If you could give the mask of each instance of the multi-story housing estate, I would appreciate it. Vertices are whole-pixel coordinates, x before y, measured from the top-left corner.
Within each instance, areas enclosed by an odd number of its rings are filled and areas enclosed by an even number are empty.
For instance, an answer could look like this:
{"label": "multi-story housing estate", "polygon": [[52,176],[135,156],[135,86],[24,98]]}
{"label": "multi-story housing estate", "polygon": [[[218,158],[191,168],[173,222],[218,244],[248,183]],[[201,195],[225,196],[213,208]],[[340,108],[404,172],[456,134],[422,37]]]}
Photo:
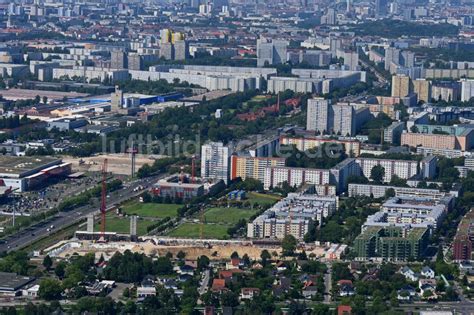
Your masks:
{"label": "multi-story housing estate", "polygon": [[407,179],[418,174],[418,169],[419,165],[418,161],[402,160],[385,159],[367,158],[356,158],[356,163],[360,166],[361,174],[370,179],[372,169],[376,166],[382,166],[385,171],[385,175],[383,179],[384,182],[390,182],[393,175],[395,175],[403,179]]}
{"label": "multi-story housing estate", "polygon": [[349,183],[348,186],[348,193],[349,197],[364,196],[372,196],[375,198],[381,198],[386,196],[387,191],[393,190],[396,196],[401,197],[408,196],[427,197],[437,199],[445,196],[447,194],[437,189],[427,189],[412,187],[400,187],[384,185],[363,184]]}
{"label": "multi-story housing estate", "polygon": [[344,149],[347,156],[352,156],[356,157],[360,155],[360,142],[357,140],[342,140],[332,139],[325,137],[304,136],[300,137],[286,136],[280,136],[280,145],[294,145],[297,149],[301,151],[305,151],[319,147],[325,144],[338,145],[343,145]]}
{"label": "multi-story housing estate", "polygon": [[281,239],[290,234],[298,239],[302,239],[309,229],[309,225],[317,223],[321,224],[325,218],[331,215],[337,210],[338,204],[338,198],[334,196],[320,196],[312,194],[296,193],[290,193],[288,196],[277,203],[271,208],[266,211],[247,226],[247,236],[251,238],[274,238]]}
{"label": "multi-story housing estate", "polygon": [[230,179],[232,180],[240,177],[243,181],[247,178],[251,178],[259,180],[264,183],[265,169],[269,167],[285,167],[285,158],[271,157],[258,157],[246,156],[232,155],[231,160],[231,164]]}
{"label": "multi-story housing estate", "polygon": [[431,125],[424,125],[416,124],[416,132],[403,132],[401,138],[401,144],[413,147],[420,147],[438,149],[460,150],[465,151],[469,150],[474,147],[474,129],[472,125],[445,126]]}
{"label": "multi-story housing estate", "polygon": [[432,230],[436,229],[444,218],[448,211],[451,210],[454,204],[454,197],[450,195],[446,195],[435,199],[432,197],[418,197],[410,196],[399,196],[388,199],[382,206],[379,212],[369,216],[362,227],[363,230],[368,227],[379,226],[383,227],[394,226],[404,226],[408,225],[416,227],[428,228]]}
{"label": "multi-story housing estate", "polygon": [[264,189],[268,190],[273,187],[276,187],[280,185],[284,182],[286,182],[292,187],[298,187],[305,183],[310,184],[314,184],[321,185],[330,184],[330,171],[322,169],[301,168],[287,167],[268,167],[265,169],[264,184]]}
{"label": "multi-story housing estate", "polygon": [[423,257],[428,246],[429,242],[430,233],[429,229],[406,226],[401,227],[387,226],[388,227],[373,226],[366,229],[354,240],[354,249],[357,254],[356,260],[365,260],[378,258],[396,261],[403,261],[409,259],[419,259]]}

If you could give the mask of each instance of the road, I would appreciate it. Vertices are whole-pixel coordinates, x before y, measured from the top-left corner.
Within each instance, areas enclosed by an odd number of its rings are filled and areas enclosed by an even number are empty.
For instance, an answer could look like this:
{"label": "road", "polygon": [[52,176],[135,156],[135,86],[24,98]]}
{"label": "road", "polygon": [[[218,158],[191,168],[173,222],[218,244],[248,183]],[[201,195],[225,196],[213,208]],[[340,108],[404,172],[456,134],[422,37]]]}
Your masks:
{"label": "road", "polygon": [[[88,214],[98,211],[99,205],[87,205],[68,212],[61,212],[53,217],[38,223],[9,236],[2,240],[2,244],[0,244],[0,252],[17,250],[30,244],[50,234],[47,230],[50,226],[54,226],[53,232],[57,230],[73,224],[85,219]],[[160,176],[155,176],[144,179],[138,180],[124,184],[129,185],[122,189],[118,190],[109,194],[109,198],[107,198],[107,205],[110,207],[123,203],[125,201],[142,193],[144,191],[134,191],[137,187],[142,186],[146,189],[150,188]]]}
{"label": "road", "polygon": [[383,75],[382,73],[381,73],[374,67],[367,62],[363,60],[360,57],[359,61],[363,66],[371,70],[379,81],[380,86],[385,85],[390,83]]}
{"label": "road", "polygon": [[397,308],[405,311],[420,312],[421,310],[428,311],[450,311],[456,314],[474,314],[474,305],[470,302],[464,302],[458,301],[460,302],[440,302],[432,304],[428,303],[420,303],[404,304],[400,304]]}
{"label": "road", "polygon": [[203,274],[204,275],[200,286],[198,291],[200,295],[202,295],[207,292],[207,288],[209,283],[210,277],[210,270],[206,269]]}
{"label": "road", "polygon": [[332,290],[332,264],[327,264],[328,267],[327,272],[324,276],[325,291],[324,298],[324,302],[327,303],[331,303],[332,298],[331,294]]}

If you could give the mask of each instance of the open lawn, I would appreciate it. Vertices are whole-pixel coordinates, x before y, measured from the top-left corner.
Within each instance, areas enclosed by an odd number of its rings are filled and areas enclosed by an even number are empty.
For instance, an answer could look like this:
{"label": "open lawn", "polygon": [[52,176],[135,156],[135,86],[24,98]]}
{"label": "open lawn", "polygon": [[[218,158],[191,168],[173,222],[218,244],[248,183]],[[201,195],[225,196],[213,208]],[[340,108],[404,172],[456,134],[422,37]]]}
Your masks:
{"label": "open lawn", "polygon": [[251,202],[252,203],[257,203],[261,205],[272,205],[274,204],[282,198],[281,196],[269,194],[264,194],[255,192],[251,192],[247,194],[247,200]]}
{"label": "open lawn", "polygon": [[[119,217],[115,215],[108,214],[106,218],[106,232],[116,232],[122,234],[129,234],[130,230],[130,217]],[[146,228],[154,222],[148,220],[138,219],[137,226],[137,233],[139,236],[147,234]],[[96,231],[100,231],[100,222],[95,225],[94,230]]]}
{"label": "open lawn", "polygon": [[[200,238],[200,224],[190,223],[184,223],[170,233],[169,236],[173,237],[182,238]],[[204,224],[203,229],[203,238],[210,238],[223,239],[227,236],[227,232],[228,226],[223,225],[211,224]]]}
{"label": "open lawn", "polygon": [[258,211],[256,210],[235,208],[233,207],[228,208],[226,207],[217,207],[215,208],[211,208],[206,211],[204,215],[205,222],[210,223],[221,223],[229,225],[233,225],[238,222],[242,218],[247,220]]}
{"label": "open lawn", "polygon": [[125,204],[121,207],[123,213],[130,215],[136,215],[142,217],[158,218],[173,217],[177,217],[177,210],[183,206],[175,204],[169,204],[147,203],[141,203],[137,201],[133,201]]}

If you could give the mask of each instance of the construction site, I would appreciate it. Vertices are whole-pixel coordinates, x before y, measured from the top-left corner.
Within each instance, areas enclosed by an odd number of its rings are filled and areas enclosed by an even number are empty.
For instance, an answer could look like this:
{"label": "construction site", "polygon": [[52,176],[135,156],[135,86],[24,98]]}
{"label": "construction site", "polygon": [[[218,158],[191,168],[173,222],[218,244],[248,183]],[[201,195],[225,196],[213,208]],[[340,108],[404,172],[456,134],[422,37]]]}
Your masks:
{"label": "construction site", "polygon": [[[124,154],[103,154],[95,156],[83,158],[79,160],[74,158],[66,157],[65,156],[64,161],[71,164],[75,170],[83,172],[100,172],[104,161],[106,158],[108,161],[108,172],[118,175],[132,176],[135,171],[139,169],[145,164],[152,165],[156,159],[162,158],[159,156],[154,156],[126,153]],[[132,167],[132,155],[134,159],[134,167]]]}
{"label": "construction site", "polygon": [[[251,241],[241,240],[222,240],[206,239],[200,240],[167,238],[149,237],[143,237],[140,242],[122,241],[101,242],[86,240],[77,240],[63,241],[46,249],[42,252],[52,257],[67,258],[74,254],[83,255],[93,252],[98,260],[102,254],[105,259],[111,258],[116,252],[122,253],[127,250],[152,256],[164,256],[169,252],[175,257],[179,251],[185,252],[188,259],[194,260],[203,255],[207,256],[212,260],[218,260],[230,257],[233,252],[237,252],[241,258],[245,253],[252,259],[260,259],[261,251],[266,250],[277,256],[281,256],[282,249],[278,243],[255,243]],[[304,249],[307,254],[317,257],[325,257],[327,246],[315,245],[306,245]]]}

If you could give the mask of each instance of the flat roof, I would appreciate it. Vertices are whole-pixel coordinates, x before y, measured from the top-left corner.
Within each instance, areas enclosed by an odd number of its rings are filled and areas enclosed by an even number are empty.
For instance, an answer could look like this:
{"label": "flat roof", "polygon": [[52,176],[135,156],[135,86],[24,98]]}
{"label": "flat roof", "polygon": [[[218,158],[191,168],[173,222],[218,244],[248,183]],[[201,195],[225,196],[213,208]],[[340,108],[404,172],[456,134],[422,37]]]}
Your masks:
{"label": "flat roof", "polygon": [[0,272],[0,290],[3,291],[16,291],[20,289],[24,286],[30,283],[36,279],[34,277],[20,276],[19,276],[14,273],[12,273]]}
{"label": "flat roof", "polygon": [[39,156],[23,156],[19,157],[15,156],[0,156],[0,175],[15,175],[20,176],[27,173],[44,168],[50,167],[54,164],[58,164],[61,163],[61,159],[55,157],[45,156],[37,157]]}
{"label": "flat roof", "polygon": [[50,100],[61,100],[65,97],[70,98],[80,98],[88,96],[88,94],[75,92],[64,92],[56,91],[40,90],[18,89],[6,89],[4,90],[0,90],[0,94],[2,94],[3,98],[9,100],[16,100],[33,99],[37,96],[43,97],[46,96]]}
{"label": "flat roof", "polygon": [[235,93],[236,92],[225,90],[215,90],[217,91],[212,91],[197,95],[196,95],[182,99],[184,101],[189,102],[199,102],[203,101],[203,96],[208,101],[217,99],[222,98],[231,94]]}
{"label": "flat roof", "polygon": [[76,172],[67,176],[70,178],[79,178],[83,176],[84,176],[85,173],[83,172]]}

